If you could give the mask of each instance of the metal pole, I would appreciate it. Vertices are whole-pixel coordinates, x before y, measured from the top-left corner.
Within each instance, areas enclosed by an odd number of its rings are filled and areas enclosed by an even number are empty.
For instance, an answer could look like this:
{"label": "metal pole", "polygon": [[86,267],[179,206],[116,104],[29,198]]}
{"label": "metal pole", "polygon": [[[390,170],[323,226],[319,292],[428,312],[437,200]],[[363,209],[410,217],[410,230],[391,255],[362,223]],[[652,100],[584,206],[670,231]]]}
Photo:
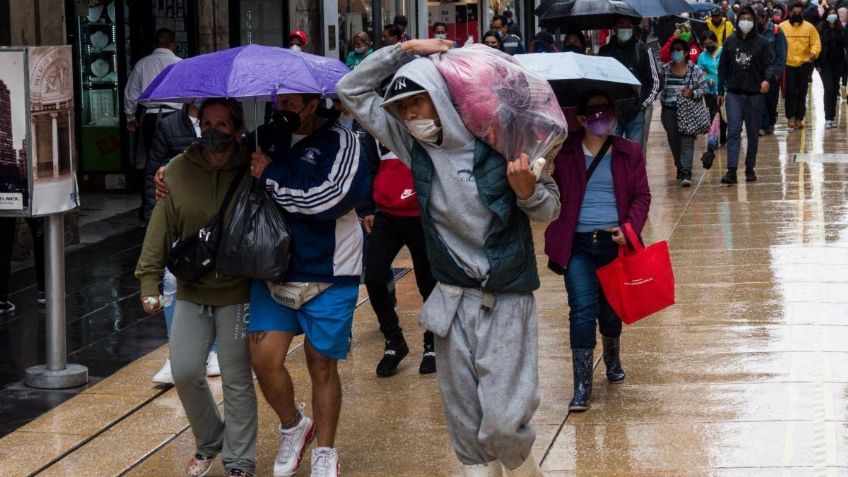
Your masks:
{"label": "metal pole", "polygon": [[27,368],[25,381],[28,386],[47,389],[61,389],[82,386],[88,382],[88,371],[86,367],[74,364],[67,364],[66,333],[65,280],[64,237],[63,214],[54,214],[47,217],[45,242],[46,290],[46,364]]}
{"label": "metal pole", "polygon": [[45,255],[46,289],[46,301],[47,370],[56,371],[65,369],[67,353],[66,346],[66,311],[64,295],[65,288],[64,263],[64,231],[62,214],[55,214],[48,217],[46,225]]}

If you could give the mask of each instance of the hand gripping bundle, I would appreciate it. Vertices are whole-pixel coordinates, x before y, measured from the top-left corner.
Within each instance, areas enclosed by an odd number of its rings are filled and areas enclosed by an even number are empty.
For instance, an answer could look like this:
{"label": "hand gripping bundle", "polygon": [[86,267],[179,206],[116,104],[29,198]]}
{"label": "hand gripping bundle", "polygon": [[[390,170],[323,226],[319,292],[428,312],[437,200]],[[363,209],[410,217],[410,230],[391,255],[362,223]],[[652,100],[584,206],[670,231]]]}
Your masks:
{"label": "hand gripping bundle", "polygon": [[522,152],[529,155],[531,163],[539,158],[545,158],[549,164],[558,152],[567,135],[567,123],[553,91],[547,81],[529,72],[509,55],[487,46],[475,44],[430,57],[447,84],[450,96],[464,124],[470,132],[509,160],[517,158]]}

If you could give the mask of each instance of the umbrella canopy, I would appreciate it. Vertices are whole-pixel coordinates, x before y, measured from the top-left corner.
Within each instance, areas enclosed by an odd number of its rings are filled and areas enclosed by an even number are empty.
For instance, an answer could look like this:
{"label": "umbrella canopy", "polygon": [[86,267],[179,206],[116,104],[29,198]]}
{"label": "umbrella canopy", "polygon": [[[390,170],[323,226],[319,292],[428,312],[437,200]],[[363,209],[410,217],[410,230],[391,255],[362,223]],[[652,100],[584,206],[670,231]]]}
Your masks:
{"label": "umbrella canopy", "polygon": [[335,96],[335,84],[350,70],[338,60],[287,49],[252,44],[245,46],[192,57],[171,65],[161,72],[142,94],[138,101],[157,102],[191,102],[216,97],[230,98],[244,101],[287,93],[308,93],[331,97]]}
{"label": "umbrella canopy", "polygon": [[549,81],[561,106],[574,106],[587,91],[597,89],[609,95],[620,111],[627,111],[638,101],[641,83],[629,70],[616,59],[608,57],[589,56],[576,53],[547,53],[515,55],[516,59],[531,72]]}
{"label": "umbrella canopy", "polygon": [[569,30],[590,30],[612,28],[618,16],[627,16],[635,18],[641,18],[640,14],[625,2],[617,0],[546,0],[535,10],[540,26],[546,28],[559,28],[564,31]]}
{"label": "umbrella canopy", "polygon": [[684,13],[690,13],[694,11],[691,5],[685,0],[623,0],[627,3],[643,17],[659,17]]}
{"label": "umbrella canopy", "polygon": [[687,0],[693,12],[699,13],[706,12],[710,12],[713,10],[722,8],[719,4],[712,3],[692,0]]}

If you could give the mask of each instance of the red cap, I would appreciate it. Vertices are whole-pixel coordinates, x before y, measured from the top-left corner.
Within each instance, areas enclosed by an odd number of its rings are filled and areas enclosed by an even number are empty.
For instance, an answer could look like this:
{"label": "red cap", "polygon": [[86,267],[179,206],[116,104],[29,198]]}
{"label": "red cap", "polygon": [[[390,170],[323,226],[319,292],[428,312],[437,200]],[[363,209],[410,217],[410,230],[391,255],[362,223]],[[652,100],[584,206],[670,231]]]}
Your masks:
{"label": "red cap", "polygon": [[304,31],[300,30],[294,30],[289,33],[288,38],[290,40],[294,37],[298,38],[302,42],[304,46],[308,44],[308,37],[306,33]]}

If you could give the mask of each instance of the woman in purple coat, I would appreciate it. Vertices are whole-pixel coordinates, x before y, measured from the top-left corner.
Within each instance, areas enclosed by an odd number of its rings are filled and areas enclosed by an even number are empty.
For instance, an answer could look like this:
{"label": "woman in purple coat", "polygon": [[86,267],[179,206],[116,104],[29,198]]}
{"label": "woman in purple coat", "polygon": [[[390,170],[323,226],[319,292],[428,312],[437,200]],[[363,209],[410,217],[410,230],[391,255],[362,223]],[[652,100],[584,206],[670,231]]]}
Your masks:
{"label": "woman in purple coat", "polygon": [[600,91],[591,91],[583,95],[577,109],[578,121],[586,131],[569,136],[555,160],[554,179],[562,194],[560,216],[548,228],[545,235],[549,266],[555,271],[564,275],[570,311],[569,317],[574,379],[574,396],[569,405],[569,411],[584,411],[589,408],[592,386],[593,355],[596,344],[596,322],[600,324],[607,378],[612,383],[624,381],[625,376],[619,357],[619,339],[623,326],[604,296],[595,273],[597,269],[611,262],[617,255],[619,246],[627,244],[620,226],[629,222],[637,234],[641,233],[647,218],[651,199],[643,153],[638,143],[610,135],[616,124],[615,107],[608,95]]}

